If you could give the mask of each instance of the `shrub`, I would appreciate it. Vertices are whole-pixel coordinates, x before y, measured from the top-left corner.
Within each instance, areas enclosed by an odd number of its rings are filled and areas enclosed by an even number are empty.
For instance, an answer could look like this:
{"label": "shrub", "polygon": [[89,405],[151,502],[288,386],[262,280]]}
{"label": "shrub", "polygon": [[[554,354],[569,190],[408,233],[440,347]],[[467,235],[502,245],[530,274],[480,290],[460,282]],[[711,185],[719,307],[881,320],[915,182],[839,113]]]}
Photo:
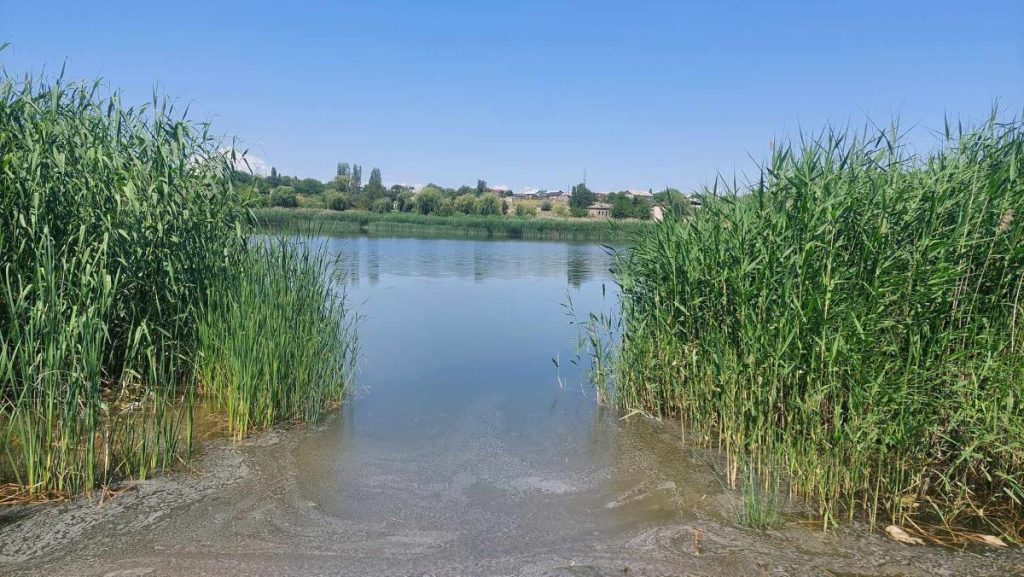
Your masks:
{"label": "shrub", "polygon": [[387,198],[379,198],[374,200],[371,206],[371,211],[377,213],[386,213],[392,211],[392,201]]}
{"label": "shrub", "polygon": [[477,204],[475,196],[472,194],[466,194],[455,197],[453,208],[455,212],[462,214],[475,214],[477,211]]}
{"label": "shrub", "polygon": [[441,194],[432,188],[428,188],[417,194],[413,199],[413,203],[415,207],[415,211],[421,214],[430,214],[436,212],[440,206],[441,202]]}
{"label": "shrub", "polygon": [[327,208],[334,211],[342,211],[347,210],[350,206],[350,200],[347,194],[339,192],[327,193],[325,196],[325,203]]}
{"label": "shrub", "polygon": [[487,193],[477,198],[477,213],[481,215],[498,215],[502,214],[502,201],[495,193]]}
{"label": "shrub", "polygon": [[298,198],[293,188],[289,186],[276,187],[271,191],[270,200],[270,205],[275,207],[294,208],[298,206]]}
{"label": "shrub", "polygon": [[516,217],[533,217],[537,215],[537,211],[536,207],[535,207],[521,203],[516,203],[514,213]]}

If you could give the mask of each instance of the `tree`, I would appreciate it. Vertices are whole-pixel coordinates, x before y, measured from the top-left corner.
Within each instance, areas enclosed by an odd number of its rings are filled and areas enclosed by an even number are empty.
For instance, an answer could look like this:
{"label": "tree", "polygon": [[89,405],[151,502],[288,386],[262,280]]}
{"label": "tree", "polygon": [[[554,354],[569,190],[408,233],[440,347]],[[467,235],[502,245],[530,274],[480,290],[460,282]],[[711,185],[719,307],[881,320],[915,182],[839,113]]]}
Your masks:
{"label": "tree", "polygon": [[400,212],[411,212],[416,208],[415,195],[409,189],[405,189],[398,193],[396,198],[397,208]]}
{"label": "tree", "polygon": [[368,183],[364,190],[365,196],[372,202],[387,195],[387,191],[383,185],[382,180],[381,172],[379,168],[372,168]]}
{"label": "tree", "polygon": [[336,177],[346,177],[350,176],[350,167],[349,163],[343,162],[339,162],[337,165]]}
{"label": "tree", "polygon": [[289,186],[283,186],[274,189],[271,194],[270,205],[276,207],[294,208],[294,207],[298,206],[297,197],[294,189]]}
{"label": "tree", "polygon": [[456,197],[453,202],[453,208],[455,212],[466,214],[474,214],[477,210],[477,201],[472,192],[461,195]]}
{"label": "tree", "polygon": [[377,213],[384,213],[391,212],[392,208],[392,202],[390,199],[383,197],[375,199],[371,206],[371,211]]}
{"label": "tree", "polygon": [[611,213],[611,217],[617,219],[633,217],[633,205],[631,199],[626,196],[616,194],[610,199],[612,204]]}
{"label": "tree", "polygon": [[589,190],[584,183],[580,183],[580,184],[573,186],[569,201],[570,208],[581,209],[585,209],[596,202],[597,198],[596,194]]}
{"label": "tree", "polygon": [[654,194],[654,200],[668,208],[671,213],[676,215],[683,216],[691,213],[691,206],[689,198],[683,193],[677,189],[673,188],[667,188]]}
{"label": "tree", "polygon": [[441,202],[441,195],[439,189],[428,186],[414,197],[413,201],[415,206],[415,210],[421,214],[430,214],[436,212],[440,206]]}
{"label": "tree", "polygon": [[388,194],[389,198],[393,200],[397,200],[403,193],[411,192],[409,188],[405,186],[396,184],[389,187]]}
{"label": "tree", "polygon": [[502,200],[496,195],[492,193],[486,193],[477,200],[477,213],[481,215],[500,215],[503,213],[502,208]]}
{"label": "tree", "polygon": [[475,189],[466,185],[463,185],[458,188],[455,193],[455,197],[460,197],[466,195],[480,195],[477,193],[477,189]]}
{"label": "tree", "polygon": [[536,216],[537,212],[536,207],[522,203],[516,203],[514,213],[516,217],[524,218]]}
{"label": "tree", "polygon": [[343,211],[349,208],[351,203],[348,195],[340,192],[335,192],[333,193],[328,193],[325,197],[325,204],[328,209],[336,211]]}
{"label": "tree", "polygon": [[351,168],[351,189],[353,193],[360,193],[362,186],[362,170],[360,165],[353,164]]}
{"label": "tree", "polygon": [[488,189],[487,184],[485,180],[479,179],[476,185],[476,195],[479,196],[483,195]]}
{"label": "tree", "polygon": [[295,192],[309,196],[313,196],[322,194],[324,187],[323,183],[316,179],[310,178],[306,178],[297,182],[294,186]]}
{"label": "tree", "polygon": [[350,176],[346,175],[337,175],[330,185],[336,190],[343,193],[347,193],[351,192],[351,180]]}

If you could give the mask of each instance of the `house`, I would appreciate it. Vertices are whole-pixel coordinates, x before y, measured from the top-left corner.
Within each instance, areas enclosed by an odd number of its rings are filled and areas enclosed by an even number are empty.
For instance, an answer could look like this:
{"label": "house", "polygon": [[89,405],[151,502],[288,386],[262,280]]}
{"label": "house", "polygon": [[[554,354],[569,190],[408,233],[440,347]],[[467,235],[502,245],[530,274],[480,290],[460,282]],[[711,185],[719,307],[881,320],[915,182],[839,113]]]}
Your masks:
{"label": "house", "polygon": [[653,197],[652,191],[647,190],[628,190],[624,192],[630,197],[635,198],[647,198],[649,199]]}
{"label": "house", "polygon": [[587,208],[588,217],[593,218],[609,218],[612,206],[607,203],[603,203],[599,202],[591,205]]}

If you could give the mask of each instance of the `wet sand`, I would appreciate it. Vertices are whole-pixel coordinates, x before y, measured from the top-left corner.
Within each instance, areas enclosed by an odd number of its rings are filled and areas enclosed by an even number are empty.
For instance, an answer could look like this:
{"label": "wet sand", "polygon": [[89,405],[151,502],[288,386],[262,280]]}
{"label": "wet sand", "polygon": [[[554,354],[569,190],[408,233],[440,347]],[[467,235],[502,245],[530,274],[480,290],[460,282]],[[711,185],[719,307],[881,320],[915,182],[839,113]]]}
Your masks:
{"label": "wet sand", "polygon": [[715,576],[806,575],[841,576],[1024,575],[1024,556],[1018,551],[956,552],[940,548],[899,546],[858,526],[830,534],[796,523],[765,533],[736,525],[729,500],[703,462],[707,456],[683,449],[668,425],[639,421],[621,424],[608,415],[597,417],[595,442],[612,458],[592,462],[593,447],[578,447],[577,457],[555,462],[508,448],[501,439],[502,416],[483,403],[461,417],[456,431],[442,440],[430,439],[402,450],[387,446],[361,448],[338,461],[336,439],[344,435],[345,414],[338,414],[321,428],[268,432],[239,445],[217,440],[207,445],[194,473],[180,473],[145,482],[102,505],[84,499],[64,504],[9,507],[0,512],[0,574],[70,576],[283,575],[476,576],[698,575]]}

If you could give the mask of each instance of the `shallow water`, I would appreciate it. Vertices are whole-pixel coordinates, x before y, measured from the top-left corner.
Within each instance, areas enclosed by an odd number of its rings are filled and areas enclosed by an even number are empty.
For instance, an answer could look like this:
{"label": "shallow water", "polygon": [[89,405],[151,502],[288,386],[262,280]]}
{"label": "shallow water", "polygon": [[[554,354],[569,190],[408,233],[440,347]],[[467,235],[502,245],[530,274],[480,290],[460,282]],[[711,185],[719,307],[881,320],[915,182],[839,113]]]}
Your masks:
{"label": "shallow water", "polygon": [[751,531],[736,525],[732,499],[713,474],[717,455],[683,446],[677,427],[603,410],[571,362],[576,352],[576,332],[563,308],[570,297],[579,313],[610,310],[614,300],[606,251],[595,245],[515,241],[355,237],[319,239],[340,261],[349,298],[362,315],[360,372],[354,397],[320,427],[268,432],[236,445],[221,439],[207,443],[194,471],[148,481],[101,505],[90,501],[0,509],[0,575],[970,575],[1024,575],[1024,557],[1018,552],[963,552],[896,545],[858,526],[831,534],[797,521],[771,532]]}

